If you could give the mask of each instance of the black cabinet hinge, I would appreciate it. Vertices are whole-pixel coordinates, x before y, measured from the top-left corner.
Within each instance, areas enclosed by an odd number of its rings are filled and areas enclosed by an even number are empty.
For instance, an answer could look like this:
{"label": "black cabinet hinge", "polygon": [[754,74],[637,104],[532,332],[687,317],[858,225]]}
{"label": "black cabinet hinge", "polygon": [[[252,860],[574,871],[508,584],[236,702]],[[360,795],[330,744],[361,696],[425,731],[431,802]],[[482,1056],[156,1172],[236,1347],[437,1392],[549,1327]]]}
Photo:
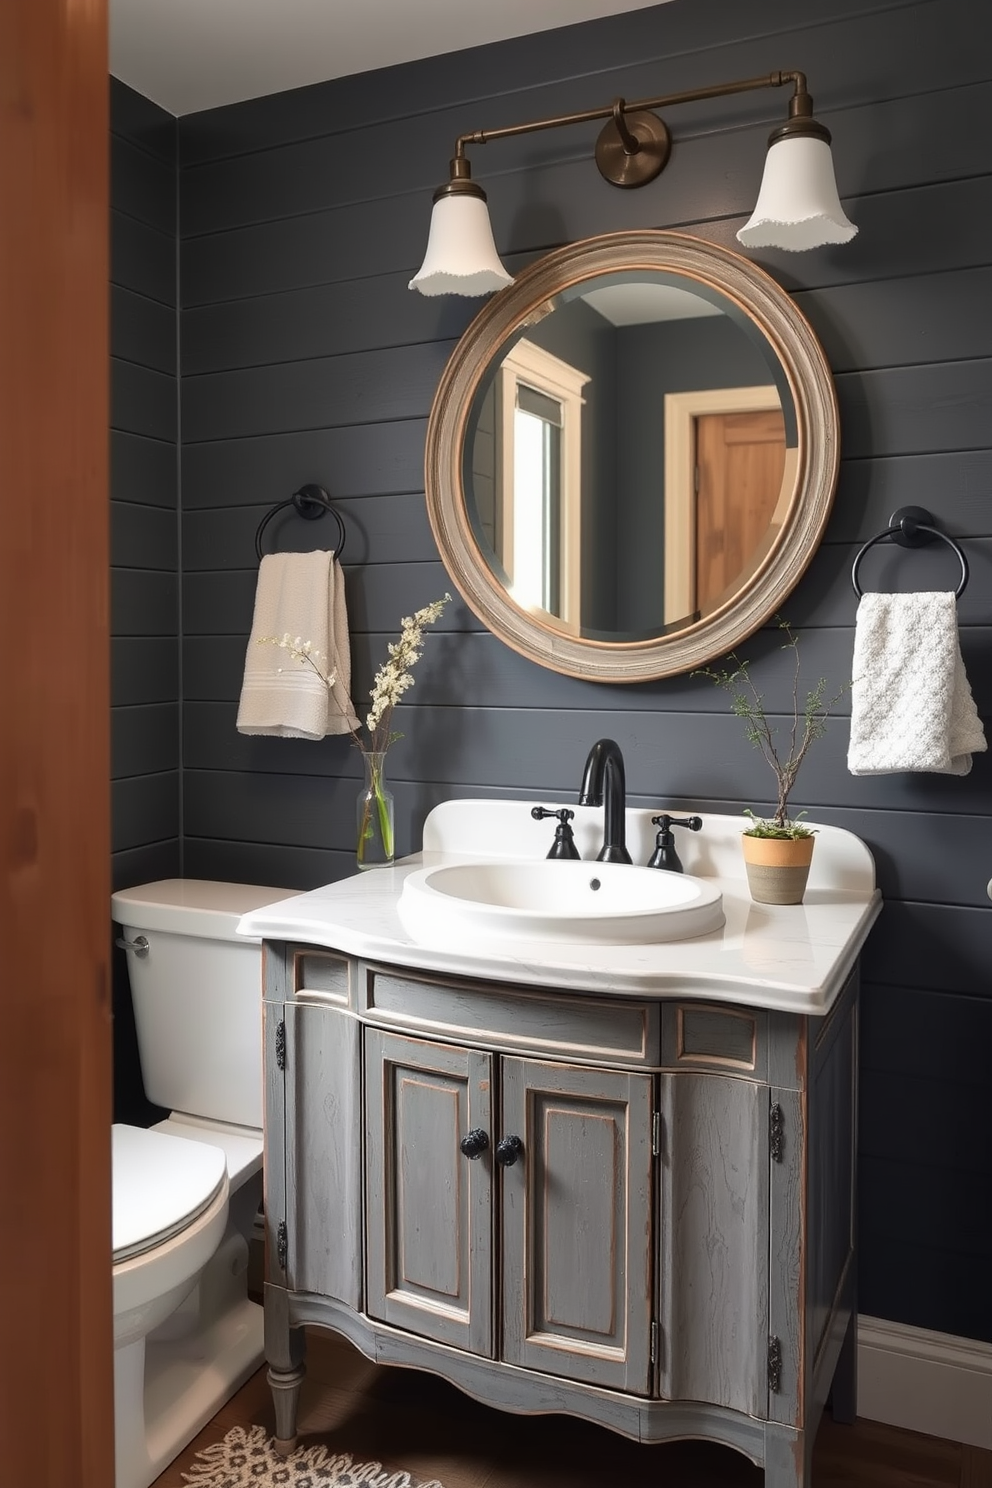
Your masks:
{"label": "black cabinet hinge", "polygon": [[777,1393],[781,1392],[782,1370],[782,1347],[780,1339],[776,1336],[770,1336],[768,1343],[768,1389],[770,1393]]}
{"label": "black cabinet hinge", "polygon": [[784,1125],[784,1114],[780,1104],[776,1103],[771,1106],[769,1128],[770,1152],[771,1160],[779,1163],[783,1161],[784,1143],[785,1138]]}
{"label": "black cabinet hinge", "polygon": [[286,1067],[286,1029],[284,1020],[277,1024],[275,1035],[275,1054],[277,1066],[280,1070],[284,1071]]}
{"label": "black cabinet hinge", "polygon": [[288,1259],[288,1228],[285,1221],[280,1221],[277,1230],[277,1242],[276,1249],[279,1268],[285,1273]]}

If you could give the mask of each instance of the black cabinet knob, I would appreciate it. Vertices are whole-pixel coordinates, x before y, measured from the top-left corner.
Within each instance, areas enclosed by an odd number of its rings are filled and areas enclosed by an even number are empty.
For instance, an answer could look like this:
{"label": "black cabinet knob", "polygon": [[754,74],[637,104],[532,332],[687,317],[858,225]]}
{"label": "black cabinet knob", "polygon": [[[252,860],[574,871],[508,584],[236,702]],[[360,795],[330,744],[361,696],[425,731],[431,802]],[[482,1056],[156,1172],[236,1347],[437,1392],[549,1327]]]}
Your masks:
{"label": "black cabinet knob", "polygon": [[471,1129],[460,1141],[460,1151],[471,1160],[477,1160],[489,1146],[489,1138],[487,1133],[479,1128]]}
{"label": "black cabinet knob", "polygon": [[499,1141],[495,1149],[496,1160],[501,1166],[506,1167],[514,1165],[523,1152],[523,1143],[519,1137],[511,1134],[506,1136]]}

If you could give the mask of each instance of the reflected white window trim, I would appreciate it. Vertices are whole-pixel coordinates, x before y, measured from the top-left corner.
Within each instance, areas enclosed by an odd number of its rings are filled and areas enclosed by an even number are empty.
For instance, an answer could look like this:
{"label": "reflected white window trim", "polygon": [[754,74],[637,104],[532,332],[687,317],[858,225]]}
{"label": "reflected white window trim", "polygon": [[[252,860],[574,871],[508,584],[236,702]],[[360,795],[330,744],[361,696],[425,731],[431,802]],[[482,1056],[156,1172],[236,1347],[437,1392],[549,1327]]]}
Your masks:
{"label": "reflected white window trim", "polygon": [[[502,529],[502,563],[508,575],[517,579],[516,534],[518,528],[513,475],[516,466],[515,431],[518,386],[522,384],[554,400],[561,409],[560,480],[560,626],[578,635],[581,621],[581,490],[582,440],[581,425],[584,389],[591,380],[589,375],[523,337],[513,347],[500,364],[499,381]],[[534,610],[534,599],[511,584],[511,596],[525,609]]]}
{"label": "reflected white window trim", "polygon": [[[693,613],[695,608],[696,578],[695,525],[696,489],[695,418],[712,413],[727,414],[781,409],[781,398],[774,384],[708,389],[664,394],[664,487],[665,535],[664,558],[664,614],[666,625]],[[769,540],[779,532],[796,478],[796,450],[787,451],[783,482]]]}

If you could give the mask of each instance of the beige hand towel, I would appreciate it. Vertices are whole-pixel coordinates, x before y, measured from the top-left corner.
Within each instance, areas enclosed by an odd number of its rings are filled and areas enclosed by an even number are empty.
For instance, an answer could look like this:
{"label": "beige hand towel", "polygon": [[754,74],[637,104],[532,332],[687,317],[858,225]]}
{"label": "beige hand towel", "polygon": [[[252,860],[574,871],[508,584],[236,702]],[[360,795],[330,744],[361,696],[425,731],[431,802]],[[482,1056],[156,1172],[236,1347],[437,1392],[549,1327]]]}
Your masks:
{"label": "beige hand towel", "polygon": [[958,637],[956,599],[953,592],[919,592],[899,594],[865,593],[860,601],[856,621],[852,689],[852,713],[848,768],[854,776],[904,772],[931,772],[964,776],[971,770],[973,753],[986,750],[987,744],[963,665]]}
{"label": "beige hand towel", "polygon": [[[263,555],[259,569],[252,626],[246,656],[237,728],[240,733],[311,739],[346,733],[359,726],[350,697],[350,649],[343,573],[332,551]],[[330,690],[308,663],[294,661],[285,649],[260,642],[263,637],[281,638],[288,633],[293,640],[310,641],[314,651],[320,653],[320,670],[336,677]]]}

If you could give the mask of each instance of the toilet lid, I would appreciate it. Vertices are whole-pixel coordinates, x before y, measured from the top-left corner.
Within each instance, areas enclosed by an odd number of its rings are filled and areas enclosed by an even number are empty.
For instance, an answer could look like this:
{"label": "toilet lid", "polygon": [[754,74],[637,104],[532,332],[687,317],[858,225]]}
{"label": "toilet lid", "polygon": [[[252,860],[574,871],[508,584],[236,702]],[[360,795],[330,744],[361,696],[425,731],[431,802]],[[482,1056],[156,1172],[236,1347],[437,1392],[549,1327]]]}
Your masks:
{"label": "toilet lid", "polygon": [[215,1198],[226,1180],[226,1157],[220,1148],[151,1130],[116,1124],[112,1127],[113,1187],[113,1258],[115,1263],[145,1252],[186,1228]]}

